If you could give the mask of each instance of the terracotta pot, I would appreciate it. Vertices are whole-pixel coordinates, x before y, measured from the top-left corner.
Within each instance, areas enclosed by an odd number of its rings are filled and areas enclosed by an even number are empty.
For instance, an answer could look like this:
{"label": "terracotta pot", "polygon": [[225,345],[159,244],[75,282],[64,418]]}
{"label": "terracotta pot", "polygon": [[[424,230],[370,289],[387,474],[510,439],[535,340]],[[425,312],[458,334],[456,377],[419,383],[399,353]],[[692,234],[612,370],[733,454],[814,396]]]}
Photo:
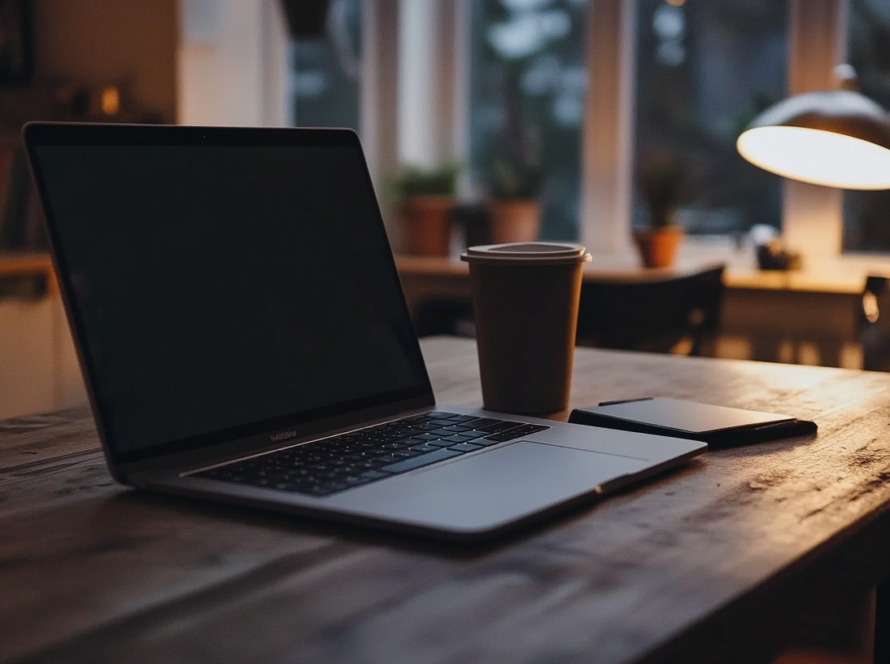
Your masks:
{"label": "terracotta pot", "polygon": [[401,214],[406,250],[410,255],[433,256],[449,256],[451,234],[450,223],[451,213],[454,206],[454,199],[449,196],[418,196],[405,199],[401,206]]}
{"label": "terracotta pot", "polygon": [[675,225],[661,228],[635,229],[633,235],[635,242],[640,254],[644,267],[657,268],[669,267],[673,265],[677,248],[683,236],[683,229]]}
{"label": "terracotta pot", "polygon": [[538,239],[540,224],[540,203],[536,200],[528,200],[519,199],[515,200],[493,200],[489,205],[491,242],[495,244],[515,242],[532,242]]}

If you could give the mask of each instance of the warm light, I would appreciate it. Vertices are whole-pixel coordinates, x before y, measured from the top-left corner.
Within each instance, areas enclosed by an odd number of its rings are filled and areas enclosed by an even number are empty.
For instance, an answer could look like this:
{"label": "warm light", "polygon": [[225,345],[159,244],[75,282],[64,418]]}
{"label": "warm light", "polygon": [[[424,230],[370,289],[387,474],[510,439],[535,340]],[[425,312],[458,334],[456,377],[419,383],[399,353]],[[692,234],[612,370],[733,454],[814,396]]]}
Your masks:
{"label": "warm light", "polygon": [[686,0],[666,0],[668,4],[672,5],[673,6],[682,6],[684,5]]}
{"label": "warm light", "polygon": [[100,103],[102,111],[105,115],[114,115],[118,113],[120,109],[120,97],[118,89],[115,87],[107,87],[102,90]]}
{"label": "warm light", "polygon": [[747,130],[738,138],[737,145],[738,152],[754,165],[776,174],[812,184],[849,189],[873,190],[890,188],[890,150],[874,143],[833,132],[792,126],[762,126]]}

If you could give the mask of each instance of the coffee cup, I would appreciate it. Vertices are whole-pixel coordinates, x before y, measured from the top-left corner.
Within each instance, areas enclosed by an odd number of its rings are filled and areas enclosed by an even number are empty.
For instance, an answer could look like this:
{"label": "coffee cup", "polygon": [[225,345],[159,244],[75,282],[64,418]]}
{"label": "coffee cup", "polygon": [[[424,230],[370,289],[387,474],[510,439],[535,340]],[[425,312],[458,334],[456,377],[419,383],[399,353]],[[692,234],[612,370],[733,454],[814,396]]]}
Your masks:
{"label": "coffee cup", "polygon": [[551,242],[529,242],[469,247],[460,258],[469,263],[484,408],[497,411],[530,414],[541,414],[565,410],[568,406],[583,264],[591,259],[589,254],[582,245]]}

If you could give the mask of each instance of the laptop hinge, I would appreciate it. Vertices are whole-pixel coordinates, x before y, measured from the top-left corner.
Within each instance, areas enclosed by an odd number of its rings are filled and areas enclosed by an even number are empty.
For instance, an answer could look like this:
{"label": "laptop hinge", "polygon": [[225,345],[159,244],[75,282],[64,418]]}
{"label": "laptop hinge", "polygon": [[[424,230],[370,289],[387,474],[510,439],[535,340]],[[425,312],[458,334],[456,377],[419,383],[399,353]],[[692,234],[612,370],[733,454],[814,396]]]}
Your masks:
{"label": "laptop hinge", "polygon": [[117,474],[124,483],[139,486],[141,478],[147,475],[155,476],[159,473],[184,472],[293,446],[393,420],[420,414],[433,408],[430,403],[401,410],[396,414],[379,415],[370,419],[363,418],[361,422],[352,422],[335,427],[325,427],[325,431],[316,431],[282,440],[272,440],[280,431],[272,431],[209,447],[137,462],[117,465]]}

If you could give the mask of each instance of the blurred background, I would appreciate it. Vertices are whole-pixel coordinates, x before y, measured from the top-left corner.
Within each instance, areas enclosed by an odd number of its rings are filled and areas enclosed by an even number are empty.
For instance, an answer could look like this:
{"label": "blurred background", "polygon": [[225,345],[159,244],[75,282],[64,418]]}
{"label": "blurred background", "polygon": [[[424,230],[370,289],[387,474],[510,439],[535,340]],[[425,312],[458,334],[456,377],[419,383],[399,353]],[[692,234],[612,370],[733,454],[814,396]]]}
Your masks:
{"label": "blurred background", "polygon": [[[657,201],[669,204],[671,219],[684,230],[686,253],[700,246],[729,261],[750,247],[752,227],[769,226],[777,237],[804,238],[810,254],[890,265],[890,193],[841,193],[821,224],[808,227],[793,215],[807,192],[745,162],[735,150],[736,137],[757,113],[791,93],[833,87],[832,65],[847,61],[855,67],[863,94],[890,106],[890,2],[877,0],[450,0],[0,0],[0,418],[84,402],[83,388],[52,273],[39,210],[24,162],[18,133],[23,122],[38,119],[260,126],[346,126],[359,131],[396,252],[409,251],[402,202],[409,192],[453,197],[452,218],[468,225],[494,201],[535,201],[539,239],[580,240],[600,255],[620,255],[632,251],[631,230],[649,225]],[[447,237],[444,254],[453,256],[466,239],[459,233]]]}

